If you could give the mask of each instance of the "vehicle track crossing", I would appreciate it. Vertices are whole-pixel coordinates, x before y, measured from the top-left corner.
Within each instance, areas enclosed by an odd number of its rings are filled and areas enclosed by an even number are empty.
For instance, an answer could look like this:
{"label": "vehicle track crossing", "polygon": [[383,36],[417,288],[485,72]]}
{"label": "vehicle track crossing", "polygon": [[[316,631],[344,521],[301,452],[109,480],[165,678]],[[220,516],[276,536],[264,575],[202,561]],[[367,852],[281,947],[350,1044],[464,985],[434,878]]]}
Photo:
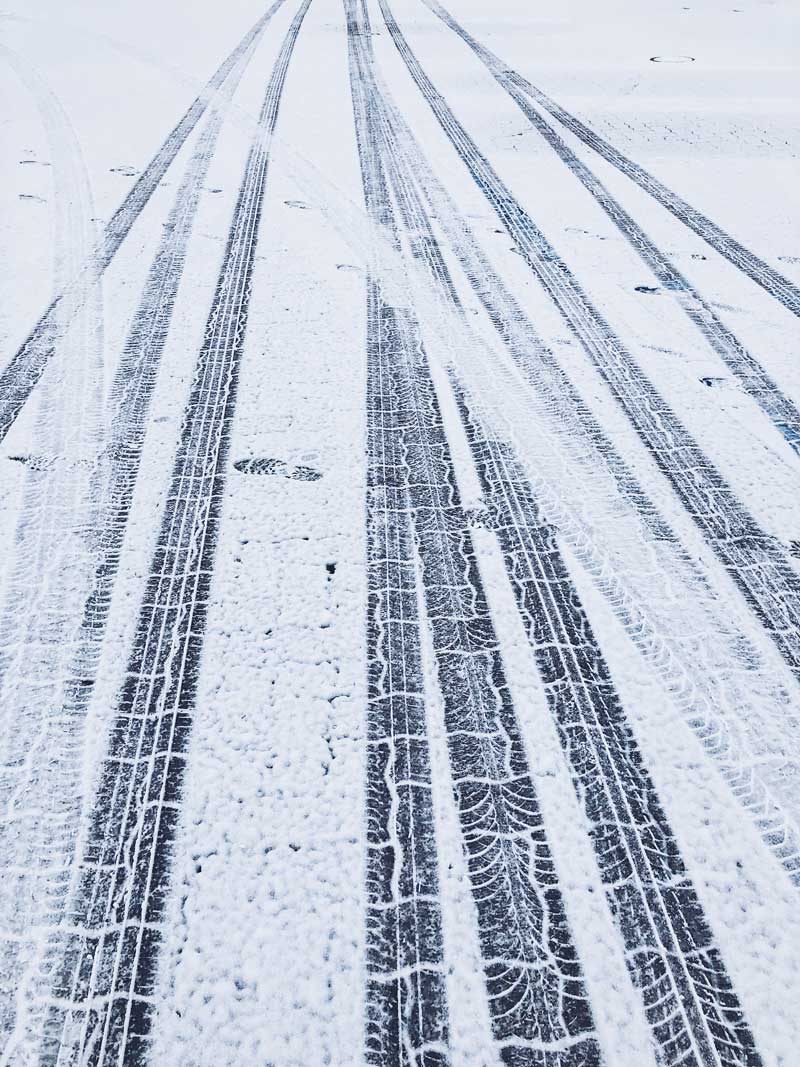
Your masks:
{"label": "vehicle track crossing", "polygon": [[[453,372],[451,380],[489,511],[489,525],[496,533],[578,797],[583,808],[612,911],[623,938],[633,982],[640,992],[662,1063],[759,1064],[760,1059],[715,942],[592,629],[550,527],[540,519],[532,491],[509,445],[484,432],[471,410]],[[427,262],[432,277],[460,316],[462,308],[412,176],[393,143],[391,118],[373,80],[364,80],[373,90],[368,112],[381,130],[386,172],[413,258]]]}
{"label": "vehicle track crossing", "polygon": [[502,222],[519,251],[560,312],[570,330],[606,383],[652,458],[765,629],[795,676],[800,678],[800,579],[788,561],[784,547],[762,530],[639,367],[622,342],[582,290],[574,276],[512,194],[433,85],[408,44],[386,0],[379,0],[381,11],[394,44],[445,134]]}

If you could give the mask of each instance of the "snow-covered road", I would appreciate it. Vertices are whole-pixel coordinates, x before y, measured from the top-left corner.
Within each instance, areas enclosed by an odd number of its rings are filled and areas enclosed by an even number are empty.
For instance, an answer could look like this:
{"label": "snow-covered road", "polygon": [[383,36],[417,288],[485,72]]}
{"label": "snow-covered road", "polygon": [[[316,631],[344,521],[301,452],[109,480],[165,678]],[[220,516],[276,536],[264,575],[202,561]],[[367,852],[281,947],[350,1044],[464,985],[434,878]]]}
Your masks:
{"label": "snow-covered road", "polygon": [[800,78],[800,11],[788,0],[522,3],[512,0],[234,0],[194,3],[9,0],[0,15],[0,786],[0,1067],[618,1067],[800,1064]]}

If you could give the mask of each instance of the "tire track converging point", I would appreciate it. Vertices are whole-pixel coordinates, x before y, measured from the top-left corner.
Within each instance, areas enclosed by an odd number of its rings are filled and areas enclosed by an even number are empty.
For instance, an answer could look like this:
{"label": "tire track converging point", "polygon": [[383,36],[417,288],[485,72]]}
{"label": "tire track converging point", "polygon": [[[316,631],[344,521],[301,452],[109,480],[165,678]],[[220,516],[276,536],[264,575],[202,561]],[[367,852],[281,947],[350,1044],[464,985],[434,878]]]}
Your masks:
{"label": "tire track converging point", "polygon": [[304,0],[289,28],[267,86],[256,135],[250,149],[183,422],[171,482],[118,709],[115,713],[66,928],[52,939],[64,962],[55,978],[44,1054],[47,1062],[72,1061],[76,1055],[87,1065],[136,1064],[145,1062],[156,1001],[157,966],[168,892],[171,852],[175,838],[225,482],[225,469],[251,297],[252,276],[267,177],[270,147],[290,58],[310,1]]}

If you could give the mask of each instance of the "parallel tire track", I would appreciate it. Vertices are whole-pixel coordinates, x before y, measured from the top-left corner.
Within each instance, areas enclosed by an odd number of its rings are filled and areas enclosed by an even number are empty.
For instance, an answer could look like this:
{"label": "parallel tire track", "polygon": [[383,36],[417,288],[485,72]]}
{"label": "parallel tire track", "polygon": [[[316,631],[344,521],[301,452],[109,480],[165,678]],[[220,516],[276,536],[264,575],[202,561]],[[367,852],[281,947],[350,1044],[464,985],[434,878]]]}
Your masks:
{"label": "parallel tire track", "polygon": [[387,0],[380,0],[380,7],[393,40],[410,73],[472,177],[498,215],[518,249],[559,310],[569,328],[608,385],[652,457],[796,676],[800,678],[800,579],[786,560],[783,548],[758,525],[646,377],[605,320],[583,292],[575,278],[473,142],[420,65],[391,13]]}
{"label": "parallel tire track", "polygon": [[[93,522],[84,523],[95,550],[83,585],[76,580],[76,567],[70,567],[69,581],[75,602],[72,615],[46,630],[59,649],[59,667],[48,670],[54,690],[49,697],[47,720],[58,758],[38,753],[31,772],[41,776],[43,763],[58,769],[58,782],[51,785],[57,799],[48,838],[47,864],[51,869],[55,855],[61,864],[59,879],[44,875],[53,885],[47,890],[48,909],[33,926],[42,940],[22,975],[14,973],[18,1001],[35,1004],[42,988],[49,988],[52,968],[60,962],[49,953],[45,931],[59,923],[75,851],[74,841],[83,795],[84,724],[94,685],[145,439],[149,409],[183,271],[186,251],[206,177],[226,111],[220,106],[208,115],[183,176],[146,281],[111,390],[104,454],[87,473],[88,493],[94,507]],[[257,37],[236,64],[225,83],[225,96],[230,99],[258,43]],[[42,697],[48,696],[23,644],[22,655],[28,656],[27,674]],[[69,516],[57,515],[54,539],[62,544]],[[60,487],[66,473],[57,466],[43,474]],[[26,900],[33,895],[18,883],[16,893]],[[24,579],[30,584],[32,573],[41,573],[41,567],[29,567]],[[40,813],[37,818],[37,835],[41,835],[46,821]],[[64,626],[73,622],[75,629],[67,641]],[[74,375],[75,368],[67,365],[64,373]],[[36,1038],[28,1031],[26,1044]],[[16,727],[22,743],[25,733]],[[50,388],[46,377],[41,389]]]}
{"label": "parallel tire track", "polygon": [[[540,509],[546,501],[547,511],[620,620],[630,638],[676,698],[686,720],[738,800],[750,815],[763,839],[794,884],[800,887],[800,840],[796,827],[774,796],[775,783],[764,775],[763,751],[742,750],[735,725],[726,716],[732,713],[738,723],[748,717],[753,700],[760,706],[780,708],[792,697],[785,692],[743,691],[734,674],[751,675],[757,661],[755,650],[741,647],[741,637],[717,616],[708,616],[707,625],[717,639],[731,644],[732,661],[713,654],[701,632],[694,633],[704,602],[688,602],[663,573],[660,559],[648,556],[649,570],[644,581],[650,591],[657,584],[665,589],[661,613],[652,618],[643,603],[626,564],[621,573],[606,551],[598,549],[596,529],[588,533],[541,478],[535,491]],[[704,587],[705,579],[606,436],[491,265],[431,169],[406,123],[373,71],[371,112],[382,125],[386,148],[386,162],[417,260],[425,265],[429,280],[425,288],[447,312],[448,331],[455,320],[459,328],[456,344],[461,351],[471,336],[460,303],[434,241],[423,203],[434,216],[488,316],[513,359],[560,428],[578,447],[582,470],[591,471],[593,462],[608,472],[617,490],[641,521],[641,534],[652,544],[669,545],[676,561],[692,583]],[[677,642],[667,629],[676,618],[687,620],[687,629]],[[581,474],[559,466],[555,485]]]}
{"label": "parallel tire track", "polygon": [[498,57],[478,42],[446,12],[437,0],[422,0],[426,5],[467,43],[478,55],[504,87],[512,87],[528,96],[547,111],[578,138],[655,199],[660,204],[725,258],[794,314],[800,316],[800,289],[790,280],[771,267],[711,220],[690,205],[643,168],[625,156],[584,123],[558,104],[550,97],[510,68]]}
{"label": "parallel tire track", "polygon": [[520,89],[518,76],[507,70],[500,61],[479,44],[436,0],[424,0],[428,7],[471,48],[501,86],[511,97],[531,124],[593,197],[664,288],[674,296],[680,306],[716,353],[741,383],[744,389],[759,405],[773,424],[796,451],[800,454],[800,413],[792,400],[783,394],[776,383],[730,329],[722,321],[711,306],[673,264],[596,176],[565,143],[553,128],[530,103],[530,94]]}
{"label": "parallel tire track", "polygon": [[268,21],[285,0],[276,0],[270,9],[259,19],[217,70],[169,134],[153,158],[140,173],[125,199],[106,226],[101,240],[79,272],[56,296],[0,375],[0,442],[4,439],[26,401],[40,379],[53,352],[54,334],[60,323],[71,321],[85,299],[87,280],[103,272],[111,261],[177,154],[209,106],[215,104],[229,75],[241,58],[259,38]]}
{"label": "parallel tire track", "polygon": [[493,526],[498,537],[519,610],[531,644],[579,801],[584,809],[608,900],[625,944],[629,971],[642,996],[661,1062],[668,1064],[758,1065],[761,1061],[720,953],[620,701],[607,666],[551,528],[541,520],[531,491],[509,447],[486,433],[469,410],[462,393],[460,406]]}
{"label": "parallel tire track", "polygon": [[367,911],[366,1062],[375,1066],[442,1067],[449,1063],[443,942],[427,730],[415,556],[395,394],[396,388],[381,358],[381,321],[376,289],[370,285],[368,315],[368,427],[368,592],[367,647],[369,651],[367,746]]}
{"label": "parallel tire track", "polygon": [[252,274],[267,175],[269,146],[292,51],[310,0],[304,0],[291,24],[267,87],[257,134],[251,146],[184,419],[169,492],[118,709],[115,716],[82,858],[81,876],[72,903],[69,925],[58,937],[64,961],[53,991],[54,1002],[44,1054],[45,1063],[71,1063],[78,1054],[85,1065],[131,1065],[145,1062],[155,1003],[158,958],[169,886],[170,859],[176,832],[224,487],[226,462],[251,295]]}
{"label": "parallel tire track", "polygon": [[[424,351],[411,314],[388,303],[377,280],[368,280],[370,340],[374,361],[369,369],[390,390],[385,402],[396,404],[401,473],[410,503],[427,617],[432,633],[456,803],[475,905],[492,1026],[502,1061],[510,1065],[587,1065],[601,1062],[583,981],[503,668],[465,517],[459,501],[451,457]],[[365,92],[369,77],[369,24],[364,9],[347,2],[348,32],[356,128],[367,209],[379,230],[385,234],[389,194],[379,157],[380,145],[369,123],[370,101]]]}
{"label": "parallel tire track", "polygon": [[[640,992],[662,1063],[755,1064],[760,1062],[725,967],[618,696],[602,654],[550,527],[541,521],[532,492],[509,446],[485,434],[470,410],[455,377],[451,376],[471,451],[516,598],[580,803],[584,809],[610,906],[624,940],[631,977]],[[376,92],[371,99],[370,115],[383,117],[386,168],[414,257],[427,262],[431,275],[461,316],[463,311],[417,189],[393,142],[391,120]]]}

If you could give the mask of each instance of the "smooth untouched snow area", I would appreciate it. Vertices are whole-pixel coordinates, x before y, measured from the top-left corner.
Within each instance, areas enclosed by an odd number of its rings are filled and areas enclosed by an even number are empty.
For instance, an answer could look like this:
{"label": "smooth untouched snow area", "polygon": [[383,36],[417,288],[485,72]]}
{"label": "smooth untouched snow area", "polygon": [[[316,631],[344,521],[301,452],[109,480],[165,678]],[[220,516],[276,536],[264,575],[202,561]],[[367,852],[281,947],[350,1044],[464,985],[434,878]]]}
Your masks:
{"label": "smooth untouched snow area", "polygon": [[800,1064],[800,127],[800,10],[784,0],[520,3],[509,0],[242,0],[193,4],[7,0],[0,12],[0,1066],[542,1067]]}

